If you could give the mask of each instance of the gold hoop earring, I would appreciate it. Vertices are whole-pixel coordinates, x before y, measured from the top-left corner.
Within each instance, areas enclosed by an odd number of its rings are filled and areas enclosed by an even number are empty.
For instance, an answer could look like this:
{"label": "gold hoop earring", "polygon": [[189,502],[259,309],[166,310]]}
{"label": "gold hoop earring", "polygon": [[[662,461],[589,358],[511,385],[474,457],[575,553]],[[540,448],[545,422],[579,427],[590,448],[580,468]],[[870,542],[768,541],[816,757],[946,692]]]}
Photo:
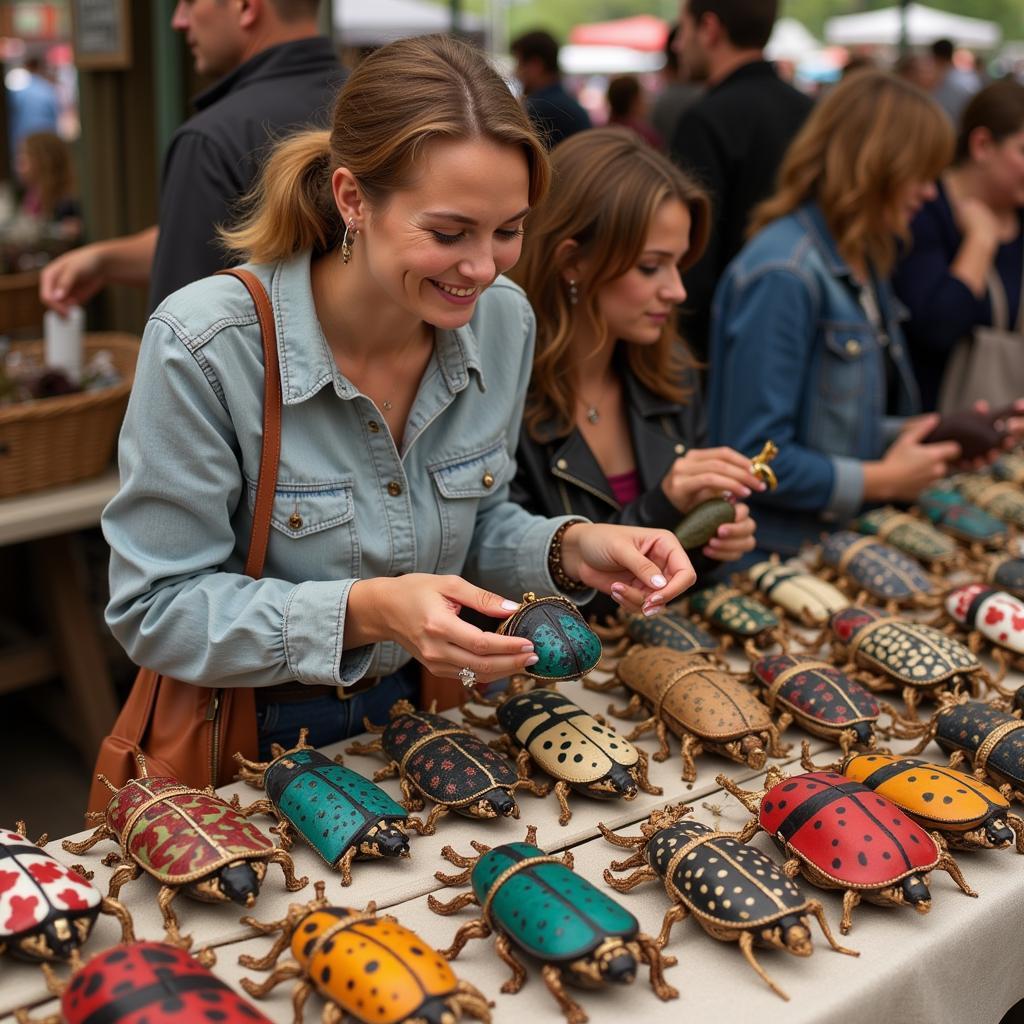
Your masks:
{"label": "gold hoop earring", "polygon": [[350,219],[345,228],[341,246],[341,255],[343,264],[348,265],[352,259],[353,251],[353,247],[349,240],[350,231],[352,234],[352,241],[354,242],[359,230],[353,228],[353,220]]}

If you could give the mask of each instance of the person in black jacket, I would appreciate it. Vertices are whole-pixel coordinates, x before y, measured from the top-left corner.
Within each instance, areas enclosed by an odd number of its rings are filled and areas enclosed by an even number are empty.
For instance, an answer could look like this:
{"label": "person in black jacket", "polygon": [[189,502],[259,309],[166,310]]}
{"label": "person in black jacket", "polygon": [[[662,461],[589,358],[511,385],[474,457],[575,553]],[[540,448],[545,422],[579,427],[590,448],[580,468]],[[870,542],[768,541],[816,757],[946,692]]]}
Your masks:
{"label": "person in black jacket", "polygon": [[706,94],[681,115],[668,148],[672,158],[710,193],[713,218],[708,247],[687,278],[689,296],[684,309],[684,325],[688,339],[701,359],[707,355],[712,297],[722,272],[744,244],[751,210],[773,192],[776,173],[786,149],[812,109],[812,100],[782,80],[763,54],[776,17],[777,0],[684,0],[676,44],[683,72],[693,80],[707,80]]}
{"label": "person in black jacket", "polygon": [[[553,189],[528,220],[522,257],[510,276],[524,287],[537,315],[536,354],[517,457],[518,467],[511,496],[530,511],[544,515],[578,514],[593,520],[671,529],[698,503],[723,493],[737,501],[735,523],[723,525],[700,554],[689,553],[699,578],[720,563],[735,560],[753,548],[755,525],[743,500],[764,485],[750,472],[750,456],[726,448],[704,449],[705,431],[694,366],[675,331],[676,307],[686,297],[680,274],[701,254],[708,236],[708,197],[671,162],[626,129],[604,127],[572,137],[553,152]],[[599,599],[586,608],[589,614],[604,614],[614,606]]]}
{"label": "person in black jacket", "polygon": [[229,265],[230,258],[217,237],[217,228],[232,220],[237,202],[251,189],[271,145],[297,129],[312,124],[325,128],[332,101],[345,77],[329,40],[319,34],[317,15],[320,0],[255,0],[227,5],[220,0],[195,0],[177,4],[171,26],[185,35],[197,72],[216,81],[194,100],[198,112],[178,128],[171,139],[163,164],[158,224],[133,235],[98,241],[65,254],[44,267],[40,283],[41,301],[63,313],[73,304],[82,304],[110,283],[149,288],[150,311],[175,290]]}

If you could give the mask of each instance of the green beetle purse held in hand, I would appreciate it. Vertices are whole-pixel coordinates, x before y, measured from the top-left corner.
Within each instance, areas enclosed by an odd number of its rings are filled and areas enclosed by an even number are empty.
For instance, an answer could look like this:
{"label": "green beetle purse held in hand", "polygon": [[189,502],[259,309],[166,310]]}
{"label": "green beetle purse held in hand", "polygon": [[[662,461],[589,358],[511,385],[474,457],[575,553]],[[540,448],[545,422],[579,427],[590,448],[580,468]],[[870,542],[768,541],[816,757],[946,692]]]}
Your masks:
{"label": "green beetle purse held in hand", "polygon": [[538,662],[524,671],[532,677],[549,681],[558,681],[579,678],[595,668],[600,660],[602,649],[601,640],[588,626],[577,608],[566,598],[559,596],[536,597],[532,592],[524,594],[522,607],[500,625],[497,632],[502,635],[519,637],[533,642]]}

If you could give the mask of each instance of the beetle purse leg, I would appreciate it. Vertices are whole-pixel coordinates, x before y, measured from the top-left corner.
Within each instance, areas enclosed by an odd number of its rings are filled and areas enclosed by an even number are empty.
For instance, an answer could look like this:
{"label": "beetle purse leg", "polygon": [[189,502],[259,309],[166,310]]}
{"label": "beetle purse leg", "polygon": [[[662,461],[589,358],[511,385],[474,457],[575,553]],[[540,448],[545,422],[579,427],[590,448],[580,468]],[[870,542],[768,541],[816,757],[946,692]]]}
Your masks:
{"label": "beetle purse leg", "polygon": [[357,847],[351,846],[337,863],[337,869],[342,874],[341,883],[344,888],[352,884],[352,879],[351,866],[358,851]]}
{"label": "beetle purse leg", "polygon": [[569,996],[565,991],[560,969],[554,964],[544,964],[541,970],[541,974],[548,989],[557,1002],[568,1024],[586,1024],[588,1017],[578,1003]]}
{"label": "beetle purse leg", "polygon": [[638,761],[633,770],[633,776],[639,788],[644,792],[653,795],[663,795],[664,791],[662,787],[652,784],[649,779],[649,759],[646,752],[641,750],[637,750],[638,756]]}
{"label": "beetle purse leg", "polygon": [[617,891],[623,893],[631,891],[635,887],[648,881],[657,880],[658,876],[649,865],[641,866],[645,858],[643,852],[638,852],[637,854],[625,861],[613,862],[612,867],[617,870],[627,870],[631,867],[639,868],[626,878],[616,878],[609,867],[603,871],[603,877],[607,884]]}
{"label": "beetle purse leg", "polygon": [[793,717],[787,712],[783,712],[779,717],[777,723],[767,730],[768,741],[767,752],[772,758],[779,758],[787,756],[792,749],[792,745],[781,741],[780,736],[792,723]]}
{"label": "beetle purse leg", "polygon": [[[422,796],[416,792],[410,780],[406,777],[400,778],[400,786],[403,797],[402,803],[406,810],[411,812],[422,811],[425,805]],[[377,781],[376,774],[373,781]]]}
{"label": "beetle purse leg", "polygon": [[655,939],[643,933],[638,933],[630,944],[637,947],[639,954],[638,959],[649,966],[649,983],[656,996],[663,1001],[678,998],[679,994],[678,990],[666,982],[664,975],[664,968],[676,965],[677,961],[675,957],[665,956]]}
{"label": "beetle purse leg", "polygon": [[854,909],[861,901],[861,895],[855,890],[845,890],[843,897],[843,912],[840,924],[840,932],[845,935],[849,933],[852,927],[852,914]]}
{"label": "beetle purse leg", "polygon": [[789,1001],[789,995],[777,985],[758,962],[753,952],[754,940],[750,931],[744,930],[739,934],[738,944],[741,951],[748,963],[759,976],[768,986],[774,992],[785,1001]]}
{"label": "beetle purse leg", "polygon": [[1006,815],[1007,824],[1012,830],[1016,838],[1016,842],[1015,847],[1018,854],[1024,854],[1024,819],[1015,814],[1010,813]]}
{"label": "beetle purse leg", "polygon": [[571,792],[571,788],[566,781],[558,781],[554,787],[554,793],[559,804],[560,808],[560,812],[558,821],[561,826],[566,826],[571,819],[572,813],[568,804],[568,797]]}
{"label": "beetle purse leg", "polygon": [[[645,706],[643,701],[639,694],[633,694],[625,706],[621,708],[617,708],[610,704],[607,709],[607,713],[615,717],[625,719],[633,719],[644,710]],[[653,728],[654,720],[652,716],[636,728],[645,727],[645,732]]]}
{"label": "beetle purse leg", "polygon": [[271,934],[275,931],[281,931],[271,948],[263,957],[255,957],[245,953],[239,957],[239,965],[245,968],[262,971],[268,970],[275,966],[282,953],[289,947],[294,929],[287,918],[277,922],[262,923],[249,916],[240,918],[241,923],[248,925],[263,934]]}
{"label": "beetle purse leg", "polygon": [[73,842],[69,840],[64,840],[61,845],[64,851],[78,855],[86,853],[100,842],[106,839],[117,841],[116,833],[106,825],[102,823],[91,836],[81,842]]}
{"label": "beetle purse leg", "polygon": [[824,913],[824,908],[819,900],[809,900],[807,906],[807,912],[814,915],[826,939],[834,951],[851,956],[859,956],[860,952],[843,946],[837,943],[831,931]]}
{"label": "beetle purse leg", "polygon": [[101,901],[100,912],[115,917],[121,926],[122,936],[121,943],[130,943],[135,941],[134,929],[132,919],[127,909],[118,899],[108,896]]}
{"label": "beetle purse leg", "polygon": [[111,876],[107,894],[109,898],[114,899],[118,898],[121,888],[127,883],[134,880],[139,877],[141,870],[135,861],[121,867]]}
{"label": "beetle purse leg", "polygon": [[469,982],[464,980],[459,980],[454,994],[448,998],[450,1003],[455,1009],[459,1017],[463,1014],[471,1016],[485,1024],[490,1024],[491,1020],[490,1010],[493,1005],[478,989]]}
{"label": "beetle purse leg", "polygon": [[501,959],[512,971],[512,977],[504,982],[501,987],[502,992],[508,994],[514,994],[519,992],[527,977],[527,971],[525,967],[516,957],[511,947],[511,943],[506,935],[499,933],[496,938],[495,947],[497,954]]}
{"label": "beetle purse leg", "polygon": [[944,842],[939,843],[939,838],[936,833],[930,833],[936,840],[942,854],[936,864],[935,869],[947,872],[962,891],[967,895],[975,898],[979,895],[965,880],[959,866],[952,856],[947,852]]}
{"label": "beetle purse leg", "polygon": [[[321,1015],[321,1024],[342,1024],[345,1017],[345,1010],[339,1005],[332,1002],[327,1002],[324,1006]],[[302,1024],[302,1018],[297,1016],[292,1024]]]}
{"label": "beetle purse leg", "polygon": [[491,928],[482,917],[468,922],[459,928],[454,937],[450,946],[445,949],[437,951],[447,960],[455,960],[469,941],[476,939],[484,939],[490,936]]}
{"label": "beetle purse leg", "polygon": [[277,849],[266,859],[271,863],[275,863],[281,866],[284,877],[286,888],[289,892],[297,891],[305,887],[309,881],[307,876],[296,877],[294,864],[289,854],[282,849]]}
{"label": "beetle purse leg", "polygon": [[[681,755],[683,766],[681,779],[688,783],[694,782],[697,777],[696,758],[703,753],[703,747],[700,741],[689,733],[681,737]],[[655,760],[659,755],[655,754]]]}
{"label": "beetle purse leg", "polygon": [[432,912],[444,916],[448,916],[458,912],[467,906],[474,905],[479,905],[477,898],[472,892],[465,892],[458,895],[446,903],[439,900],[431,893],[428,897],[428,907]]}
{"label": "beetle purse leg", "polygon": [[292,960],[277,967],[272,974],[261,982],[256,982],[248,978],[241,978],[240,983],[241,987],[251,996],[255,998],[262,998],[278,985],[290,979],[303,978],[303,969],[296,961]]}
{"label": "beetle purse leg", "polygon": [[178,892],[176,888],[169,886],[162,886],[158,895],[158,904],[162,914],[165,926],[165,936],[164,941],[171,945],[187,950],[192,944],[192,936],[182,936],[179,931],[179,924],[171,905]]}
{"label": "beetle purse leg", "polygon": [[420,835],[431,835],[435,834],[437,821],[443,816],[447,814],[449,809],[445,806],[441,804],[435,804],[431,809],[425,821],[421,821],[418,817],[410,817],[405,820],[406,827],[411,829]]}
{"label": "beetle purse leg", "polygon": [[664,948],[667,944],[670,937],[671,931],[675,924],[686,919],[689,915],[689,911],[685,905],[681,903],[675,903],[664,915],[661,929],[655,941],[658,948]]}

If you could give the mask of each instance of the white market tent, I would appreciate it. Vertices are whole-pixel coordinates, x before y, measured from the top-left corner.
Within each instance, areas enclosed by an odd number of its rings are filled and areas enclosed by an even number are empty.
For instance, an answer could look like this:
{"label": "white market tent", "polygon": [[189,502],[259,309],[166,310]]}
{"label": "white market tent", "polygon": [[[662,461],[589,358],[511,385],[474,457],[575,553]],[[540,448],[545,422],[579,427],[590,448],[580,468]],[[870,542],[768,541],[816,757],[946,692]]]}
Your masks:
{"label": "white market tent", "polygon": [[561,47],[559,53],[559,67],[565,74],[574,75],[648,73],[660,70],[665,64],[664,55],[621,46],[565,44]]}
{"label": "white market tent", "polygon": [[[941,38],[948,38],[957,46],[985,50],[996,48],[1001,38],[1001,30],[995,22],[953,14],[912,2],[907,9],[907,29],[908,41],[911,46],[926,46]],[[825,38],[828,43],[841,46],[874,45],[897,46],[900,40],[901,22],[900,8],[896,6],[862,13],[830,18],[825,22]]]}
{"label": "white market tent", "polygon": [[821,49],[821,44],[802,23],[792,17],[783,17],[776,21],[765,51],[766,57],[771,61],[784,60],[796,62]]}
{"label": "white market tent", "polygon": [[[451,29],[450,10],[447,5],[426,0],[333,0],[332,7],[334,28],[340,42],[349,46],[368,46],[383,45],[397,39],[438,32],[447,32]],[[484,19],[478,15],[462,10],[461,17],[463,31],[478,33],[484,31]]]}

